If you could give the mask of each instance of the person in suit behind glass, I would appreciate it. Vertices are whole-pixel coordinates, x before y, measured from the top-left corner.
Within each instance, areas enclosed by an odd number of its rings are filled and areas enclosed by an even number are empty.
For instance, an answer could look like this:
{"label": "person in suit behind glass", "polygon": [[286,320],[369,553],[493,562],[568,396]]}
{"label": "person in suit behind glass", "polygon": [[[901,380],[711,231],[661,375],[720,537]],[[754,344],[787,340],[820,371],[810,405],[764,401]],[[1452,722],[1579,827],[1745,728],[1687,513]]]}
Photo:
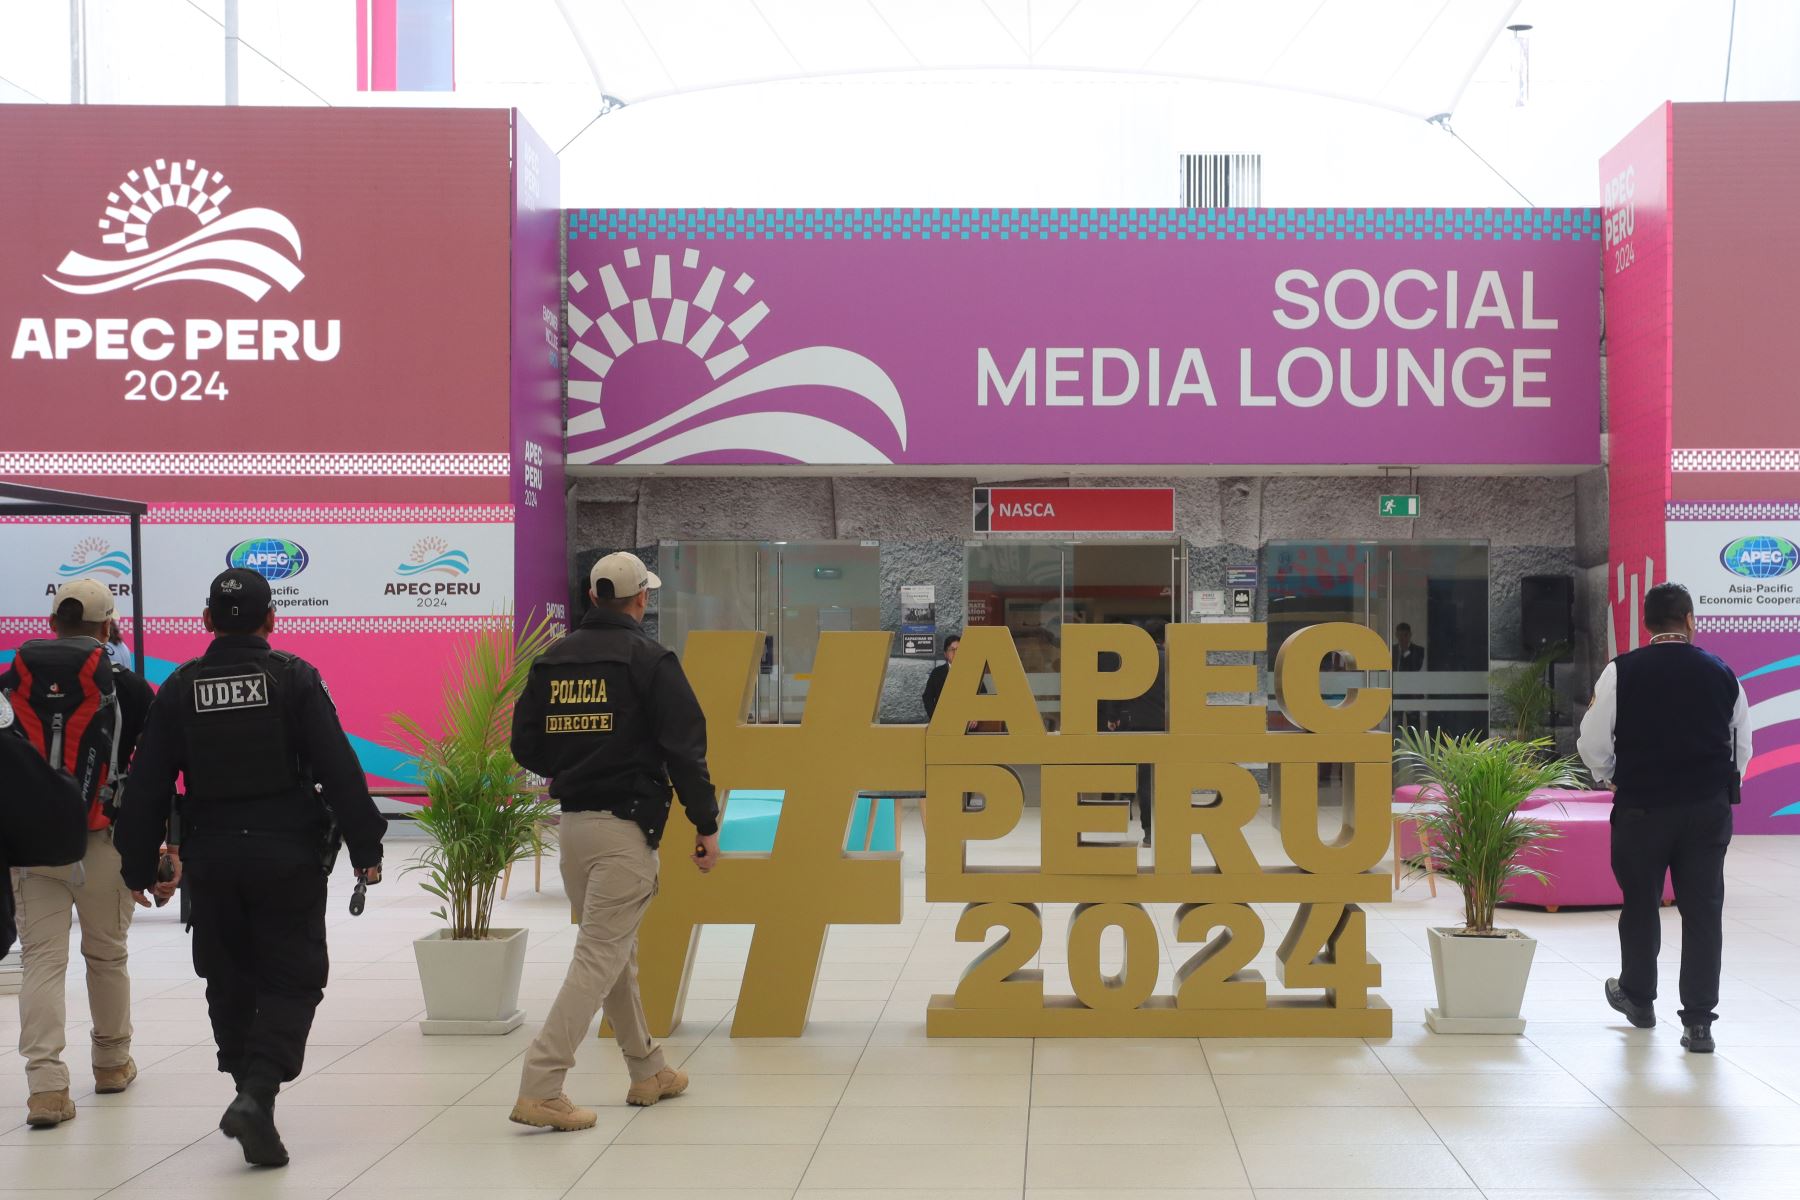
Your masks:
{"label": "person in suit behind glass", "polygon": [[928,677],[923,694],[922,701],[928,723],[933,716],[961,640],[960,634],[952,634],[943,639],[943,662],[934,667]]}
{"label": "person in suit behind glass", "polygon": [[1667,582],[1649,590],[1644,601],[1644,619],[1652,635],[1649,645],[1620,656],[1601,673],[1577,746],[1595,779],[1615,787],[1610,861],[1624,898],[1619,923],[1622,965],[1619,976],[1605,982],[1606,1001],[1638,1028],[1653,1028],[1661,931],[1660,902],[1665,874],[1671,874],[1682,924],[1680,980],[1682,1045],[1693,1053],[1712,1053],[1722,956],[1723,863],[1732,832],[1731,810],[1753,750],[1747,700],[1737,677],[1721,660],[1691,644],[1696,629],[1692,597],[1682,585]]}
{"label": "person in suit behind glass", "polygon": [[1413,642],[1412,637],[1413,632],[1410,623],[1401,622],[1395,628],[1395,641],[1392,647],[1392,667],[1394,671],[1420,671],[1425,668],[1426,650],[1424,646]]}

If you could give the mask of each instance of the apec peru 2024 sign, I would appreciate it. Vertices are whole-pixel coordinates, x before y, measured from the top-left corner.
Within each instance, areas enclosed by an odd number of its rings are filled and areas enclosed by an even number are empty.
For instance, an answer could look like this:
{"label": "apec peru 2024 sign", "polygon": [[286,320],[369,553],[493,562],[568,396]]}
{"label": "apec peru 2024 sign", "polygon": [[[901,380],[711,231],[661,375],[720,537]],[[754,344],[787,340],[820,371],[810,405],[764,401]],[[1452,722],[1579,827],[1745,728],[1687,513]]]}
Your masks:
{"label": "apec peru 2024 sign", "polygon": [[131,477],[133,494],[148,499],[276,499],[279,482],[249,489],[222,480],[316,478],[301,499],[333,498],[347,487],[361,500],[392,486],[402,457],[431,456],[436,469],[407,498],[449,499],[459,476],[504,475],[508,427],[510,135],[506,112],[351,111],[0,106],[0,155],[15,168],[0,179],[0,419],[7,430],[0,473],[92,482],[95,476]]}
{"label": "apec peru 2024 sign", "polygon": [[569,214],[569,461],[625,465],[884,464],[1598,464],[1599,213],[1583,210],[1196,211],[579,211]]}
{"label": "apec peru 2024 sign", "polygon": [[[397,522],[381,524],[321,523],[149,523],[141,535],[147,566],[145,589],[150,617],[198,618],[210,579],[228,567],[253,569],[268,579],[278,614],[284,618],[486,617],[512,609],[514,561],[512,527],[504,522]],[[5,526],[10,568],[0,578],[0,617],[34,619],[48,616],[55,588],[72,579],[94,579],[113,591],[120,616],[138,616],[132,583],[128,527],[122,524],[17,524]]]}

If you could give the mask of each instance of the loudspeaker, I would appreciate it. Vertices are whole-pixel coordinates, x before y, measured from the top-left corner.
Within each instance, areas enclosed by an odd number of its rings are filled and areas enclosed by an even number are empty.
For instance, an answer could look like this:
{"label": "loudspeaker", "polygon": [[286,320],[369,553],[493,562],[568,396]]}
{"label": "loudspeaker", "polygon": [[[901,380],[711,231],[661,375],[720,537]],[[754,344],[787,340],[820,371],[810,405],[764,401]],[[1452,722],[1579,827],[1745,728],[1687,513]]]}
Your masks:
{"label": "loudspeaker", "polygon": [[1565,663],[1573,661],[1574,579],[1569,576],[1535,575],[1523,577],[1521,581],[1521,629],[1524,659],[1534,659],[1551,647],[1560,645],[1564,652],[1556,661]]}

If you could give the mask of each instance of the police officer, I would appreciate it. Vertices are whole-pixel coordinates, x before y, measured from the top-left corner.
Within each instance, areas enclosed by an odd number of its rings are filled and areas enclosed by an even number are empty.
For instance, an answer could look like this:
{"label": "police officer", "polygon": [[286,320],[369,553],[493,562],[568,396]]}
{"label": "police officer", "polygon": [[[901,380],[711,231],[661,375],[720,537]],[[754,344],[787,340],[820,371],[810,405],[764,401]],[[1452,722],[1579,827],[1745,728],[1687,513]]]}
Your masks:
{"label": "police officer", "polygon": [[564,814],[559,829],[560,865],[566,891],[580,921],[571,968],[537,1039],[527,1051],[513,1122],[565,1131],[592,1128],[598,1114],[572,1105],[562,1088],[596,1013],[604,1006],[631,1075],[627,1103],[645,1107],[684,1092],[687,1075],[669,1068],[648,1030],[637,987],[636,950],[638,927],[656,891],[660,840],[670,811],[672,786],[699,835],[692,859],[703,873],[718,861],[718,806],[706,762],[706,721],[676,656],[649,636],[641,626],[650,590],[662,584],[634,554],[618,553],[599,559],[590,574],[591,608],[576,630],[540,657],[515,708],[511,750],[524,767],[547,778]]}
{"label": "police officer", "polygon": [[195,971],[205,979],[220,1071],[232,1075],[239,1091],[220,1122],[223,1133],[238,1140],[248,1163],[279,1167],[289,1160],[272,1118],[277,1090],[300,1074],[308,1034],[328,976],[325,912],[332,821],[347,843],[357,876],[378,883],[385,827],[323,682],[313,666],[268,644],[275,622],[269,585],[260,574],[239,567],[213,580],[203,620],[214,639],[204,656],[185,664],[165,683],[149,715],[117,832],[123,878],[140,899],[154,884],[177,774],[183,776],[183,868],[191,898]]}

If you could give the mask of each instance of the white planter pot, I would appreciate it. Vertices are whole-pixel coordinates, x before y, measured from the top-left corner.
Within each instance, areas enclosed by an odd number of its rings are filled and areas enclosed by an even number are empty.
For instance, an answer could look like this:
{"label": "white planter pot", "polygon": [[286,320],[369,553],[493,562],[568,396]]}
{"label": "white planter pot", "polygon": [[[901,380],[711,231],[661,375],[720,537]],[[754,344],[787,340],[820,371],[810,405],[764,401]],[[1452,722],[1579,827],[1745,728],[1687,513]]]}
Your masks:
{"label": "white planter pot", "polygon": [[1520,1034],[1524,1031],[1526,1022],[1520,1017],[1528,977],[1537,942],[1523,935],[1504,937],[1458,936],[1449,928],[1434,928],[1427,930],[1439,1007],[1427,1010],[1427,1024],[1436,1033]]}
{"label": "white planter pot", "polygon": [[518,999],[527,946],[527,929],[497,929],[485,940],[452,940],[448,930],[440,930],[413,942],[427,1010],[421,1029],[426,1035],[503,1035],[517,1029],[525,1020]]}

